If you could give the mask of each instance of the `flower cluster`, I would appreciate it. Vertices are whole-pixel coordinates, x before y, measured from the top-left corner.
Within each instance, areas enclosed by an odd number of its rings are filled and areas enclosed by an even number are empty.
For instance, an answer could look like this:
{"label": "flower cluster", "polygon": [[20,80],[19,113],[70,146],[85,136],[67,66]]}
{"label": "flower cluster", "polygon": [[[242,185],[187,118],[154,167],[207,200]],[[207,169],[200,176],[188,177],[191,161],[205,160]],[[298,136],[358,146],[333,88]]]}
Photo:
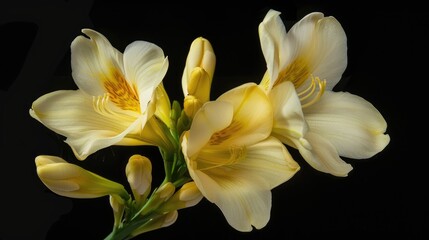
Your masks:
{"label": "flower cluster", "polygon": [[71,44],[71,59],[72,75],[78,90],[60,90],[43,95],[34,102],[30,110],[30,115],[51,130],[63,136],[77,158],[82,161],[97,151],[114,145],[129,146],[153,146],[158,148],[165,168],[164,181],[157,187],[152,187],[152,162],[147,157],[137,154],[131,155],[124,171],[130,188],[54,156],[44,155],[35,157],[38,176],[47,188],[59,195],[74,198],[93,198],[109,196],[115,226],[106,239],[128,239],[146,232],[171,225],[176,221],[180,209],[195,206],[204,198],[213,203],[221,210],[228,223],[236,230],[246,232],[266,226],[270,218],[271,202],[271,190],[293,177],[301,169],[287,149],[296,148],[304,160],[316,170],[336,176],[345,177],[353,168],[340,157],[355,159],[370,158],[384,149],[391,139],[386,133],[387,124],[380,112],[369,102],[360,97],[347,92],[334,92],[333,88],[340,80],[347,66],[347,38],[342,26],[334,17],[326,17],[317,11],[302,18],[287,32],[277,10],[269,10],[259,26],[260,42],[267,69],[259,83],[248,82],[229,90],[215,99],[210,98],[211,85],[215,71],[216,57],[210,41],[202,37],[196,38],[191,44],[182,78],[183,102],[171,101],[163,85],[169,62],[162,49],[151,42],[136,41],[128,45],[122,53],[113,47],[106,37],[92,29],[83,29],[84,36],[77,36]]}

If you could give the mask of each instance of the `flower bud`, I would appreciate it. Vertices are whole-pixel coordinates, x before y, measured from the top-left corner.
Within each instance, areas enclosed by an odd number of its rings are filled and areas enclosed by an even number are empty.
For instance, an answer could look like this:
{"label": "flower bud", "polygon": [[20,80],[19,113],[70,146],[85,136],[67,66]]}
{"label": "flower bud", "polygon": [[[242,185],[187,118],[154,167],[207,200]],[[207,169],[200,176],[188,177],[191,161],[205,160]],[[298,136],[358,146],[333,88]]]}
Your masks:
{"label": "flower bud", "polygon": [[194,95],[204,103],[209,100],[211,83],[213,76],[215,67],[216,59],[213,49],[209,41],[201,37],[195,39],[192,43],[187,57],[186,62],[185,68],[182,77],[182,87],[184,96],[190,95]]}
{"label": "flower bud", "polygon": [[95,198],[110,195],[117,195],[124,199],[128,199],[129,195],[122,185],[112,181],[86,170],[79,166],[68,163],[60,157],[43,155],[35,157],[35,161],[37,169],[37,174],[46,187],[57,194],[62,196],[74,198]]}
{"label": "flower bud", "polygon": [[152,231],[160,228],[167,227],[171,225],[177,220],[178,216],[178,211],[171,211],[157,217],[153,219],[147,224],[142,225],[142,226],[131,233],[131,236],[136,236],[146,232]]}
{"label": "flower bud", "polygon": [[171,225],[177,220],[178,216],[178,211],[172,211],[164,215],[164,217],[161,227],[167,227]]}
{"label": "flower bud", "polygon": [[121,222],[125,207],[125,206],[123,203],[122,199],[119,198],[114,196],[115,195],[110,195],[109,198],[109,202],[112,208],[114,216],[114,226],[119,226]]}
{"label": "flower bud", "polygon": [[202,68],[201,67],[197,67],[192,70],[192,71],[189,77],[188,82],[188,95],[192,95],[199,99],[203,102],[205,102],[209,101],[209,96],[211,85],[211,78],[207,72]]}
{"label": "flower bud", "polygon": [[178,210],[184,208],[195,206],[197,204],[202,200],[203,196],[194,182],[190,182],[186,183],[170,198],[168,202],[163,205],[162,210],[163,211],[168,212],[174,210]]}
{"label": "flower bud", "polygon": [[192,95],[187,95],[184,99],[184,109],[185,113],[189,118],[193,118],[193,117],[196,113],[201,107],[202,106],[202,102],[199,99]]}
{"label": "flower bud", "polygon": [[153,194],[143,208],[142,212],[141,210],[141,215],[145,216],[146,215],[155,210],[159,211],[158,210],[158,208],[163,204],[169,200],[174,193],[175,191],[175,186],[170,182],[166,182],[168,183],[165,183],[157,189],[155,190]]}
{"label": "flower bud", "polygon": [[147,158],[140,155],[136,154],[130,157],[125,169],[126,173],[127,179],[129,183],[135,199],[138,204],[143,200],[144,201],[148,195],[151,189],[152,176],[151,174],[152,168],[151,161]]}

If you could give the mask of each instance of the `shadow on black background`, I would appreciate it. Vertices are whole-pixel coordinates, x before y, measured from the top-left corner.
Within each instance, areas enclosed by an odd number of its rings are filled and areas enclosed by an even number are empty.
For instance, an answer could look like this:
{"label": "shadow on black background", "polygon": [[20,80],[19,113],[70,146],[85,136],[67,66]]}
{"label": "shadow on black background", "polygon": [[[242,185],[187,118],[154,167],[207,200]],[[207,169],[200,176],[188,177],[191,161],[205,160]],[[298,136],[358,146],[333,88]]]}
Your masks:
{"label": "shadow on black background", "polygon": [[0,49],[2,54],[0,99],[1,119],[1,212],[0,239],[103,239],[111,230],[113,219],[107,198],[76,200],[58,196],[47,190],[37,177],[34,162],[35,156],[45,154],[64,156],[68,160],[116,181],[125,181],[124,166],[130,154],[139,153],[151,156],[154,161],[154,184],[163,177],[162,166],[156,163],[158,151],[148,147],[134,148],[112,147],[98,152],[83,162],[76,161],[60,136],[55,135],[29,116],[28,110],[35,99],[50,91],[76,88],[71,77],[69,47],[72,40],[80,34],[80,29],[89,27],[103,33],[120,52],[134,40],[150,41],[161,47],[169,58],[170,66],[164,82],[171,99],[182,100],[180,80],[190,44],[198,35],[209,39],[218,58],[213,84],[212,98],[244,82],[259,82],[265,70],[265,63],[260,49],[257,27],[270,7],[280,11],[287,28],[309,12],[319,11],[337,18],[343,26],[348,37],[349,64],[342,80],[335,90],[347,91],[363,97],[375,105],[387,120],[391,142],[383,152],[367,160],[347,160],[354,168],[347,178],[338,178],[317,172],[297,157],[302,168],[293,179],[273,190],[272,213],[270,221],[265,228],[247,233],[237,232],[228,225],[219,209],[214,205],[204,200],[197,206],[179,211],[179,218],[172,226],[143,235],[136,239],[163,239],[170,237],[193,239],[210,238],[235,239],[282,239],[337,238],[398,237],[404,239],[427,239],[428,222],[427,191],[424,163],[427,159],[420,135],[424,138],[423,132],[427,125],[426,121],[421,121],[425,94],[419,94],[426,79],[428,48],[427,44],[429,23],[421,5],[409,1],[377,7],[366,2],[271,1],[248,3],[242,6],[227,6],[216,3],[153,5],[147,5],[133,1],[86,1],[82,0],[35,2],[29,1],[16,1],[12,3],[0,3]]}

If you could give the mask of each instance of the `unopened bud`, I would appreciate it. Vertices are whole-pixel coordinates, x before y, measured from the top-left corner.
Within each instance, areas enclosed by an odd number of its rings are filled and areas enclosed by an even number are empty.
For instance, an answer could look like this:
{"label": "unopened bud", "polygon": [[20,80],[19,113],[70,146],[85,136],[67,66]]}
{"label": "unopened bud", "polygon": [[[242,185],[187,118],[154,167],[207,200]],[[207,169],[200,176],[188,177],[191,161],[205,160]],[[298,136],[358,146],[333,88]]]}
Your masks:
{"label": "unopened bud", "polygon": [[59,195],[74,198],[95,198],[110,195],[117,195],[124,199],[128,199],[129,195],[121,184],[112,181],[86,170],[79,166],[67,162],[60,157],[43,155],[36,157],[35,161],[37,169],[37,173],[42,182],[52,191]]}
{"label": "unopened bud", "polygon": [[168,212],[151,220],[148,224],[145,224],[133,231],[130,235],[134,237],[143,233],[170,226],[171,225],[177,220],[178,216],[178,211],[171,211],[173,212]]}
{"label": "unopened bud", "polygon": [[149,193],[151,189],[152,176],[151,174],[152,168],[151,161],[146,157],[136,154],[130,157],[125,169],[127,178],[131,188],[136,201],[136,202],[140,203],[141,199],[145,199]]}
{"label": "unopened bud", "polygon": [[164,203],[162,210],[168,212],[168,211],[177,210],[184,208],[191,207],[197,204],[202,200],[203,196],[194,182],[188,182],[183,185],[169,200],[165,205]]}
{"label": "unopened bud", "polygon": [[184,99],[184,111],[186,115],[190,118],[192,118],[201,107],[202,106],[202,102],[199,99],[192,95],[187,95]]}
{"label": "unopened bud", "polygon": [[113,195],[110,195],[109,200],[111,206],[114,214],[114,226],[119,226],[121,222],[124,211],[125,205],[123,204],[123,200]]}
{"label": "unopened bud", "polygon": [[[202,102],[208,101],[209,97],[211,83],[215,69],[216,59],[213,49],[209,41],[205,38],[199,37],[194,40],[191,45],[187,58],[185,67],[182,78],[182,87],[184,96],[190,95],[194,95],[198,97],[203,96]],[[200,74],[203,72],[204,74],[204,84],[197,83],[191,83],[191,79],[197,77],[191,75],[196,74]],[[199,69],[198,72],[194,72],[195,69]]]}
{"label": "unopened bud", "polygon": [[175,186],[171,182],[167,182],[157,189],[155,191],[143,208],[143,209],[140,214],[144,216],[148,215],[151,212],[159,209],[159,207],[169,200],[174,193],[175,191]]}

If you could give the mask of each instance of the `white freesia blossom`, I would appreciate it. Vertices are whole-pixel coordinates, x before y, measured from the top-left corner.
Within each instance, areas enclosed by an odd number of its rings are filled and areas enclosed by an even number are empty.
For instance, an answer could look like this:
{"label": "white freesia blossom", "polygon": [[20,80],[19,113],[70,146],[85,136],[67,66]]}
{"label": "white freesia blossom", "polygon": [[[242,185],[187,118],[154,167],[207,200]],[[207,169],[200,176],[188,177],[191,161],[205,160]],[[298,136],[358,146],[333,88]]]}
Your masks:
{"label": "white freesia blossom", "polygon": [[240,231],[251,231],[253,226],[258,229],[263,227],[269,222],[271,206],[271,190],[275,187],[291,178],[299,169],[298,164],[294,161],[285,147],[278,139],[270,136],[273,122],[273,111],[268,97],[260,87],[253,83],[248,83],[235,88],[221,95],[217,100],[205,103],[195,115],[189,131],[183,136],[182,145],[183,151],[190,175],[205,198],[214,203],[220,208],[230,225]]}
{"label": "white freesia blossom", "polygon": [[[103,148],[113,145],[130,145],[155,144],[151,133],[147,140],[143,129],[156,110],[156,93],[160,94],[164,92],[161,82],[166,73],[168,66],[168,61],[161,48],[151,43],[143,41],[136,41],[128,45],[123,54],[113,47],[103,35],[91,29],[85,29],[81,31],[89,37],[79,36],[71,43],[71,58],[72,76],[79,90],[62,90],[49,93],[38,98],[33,104],[29,114],[50,129],[66,137],[66,142],[70,145],[78,159],[83,160],[89,155]],[[158,98],[163,105],[168,105],[169,100],[165,99],[166,95]],[[156,111],[162,116],[166,110]],[[161,89],[157,91],[159,85]]]}
{"label": "white freesia blossom", "polygon": [[[270,10],[258,27],[262,50],[267,64],[267,71],[260,85],[266,90],[274,106],[274,119],[273,134],[285,143],[298,149],[301,154],[308,163],[317,170],[339,176],[346,176],[353,168],[339,156],[356,159],[369,158],[378,153],[386,147],[390,140],[389,135],[385,134],[387,126],[385,119],[373,105],[361,97],[345,92],[332,92],[333,87],[339,82],[347,65],[347,40],[345,32],[339,22],[333,17],[326,17],[321,13],[316,12],[308,14],[293,26],[287,33],[278,11]],[[298,110],[297,105],[301,105],[303,110]]]}

